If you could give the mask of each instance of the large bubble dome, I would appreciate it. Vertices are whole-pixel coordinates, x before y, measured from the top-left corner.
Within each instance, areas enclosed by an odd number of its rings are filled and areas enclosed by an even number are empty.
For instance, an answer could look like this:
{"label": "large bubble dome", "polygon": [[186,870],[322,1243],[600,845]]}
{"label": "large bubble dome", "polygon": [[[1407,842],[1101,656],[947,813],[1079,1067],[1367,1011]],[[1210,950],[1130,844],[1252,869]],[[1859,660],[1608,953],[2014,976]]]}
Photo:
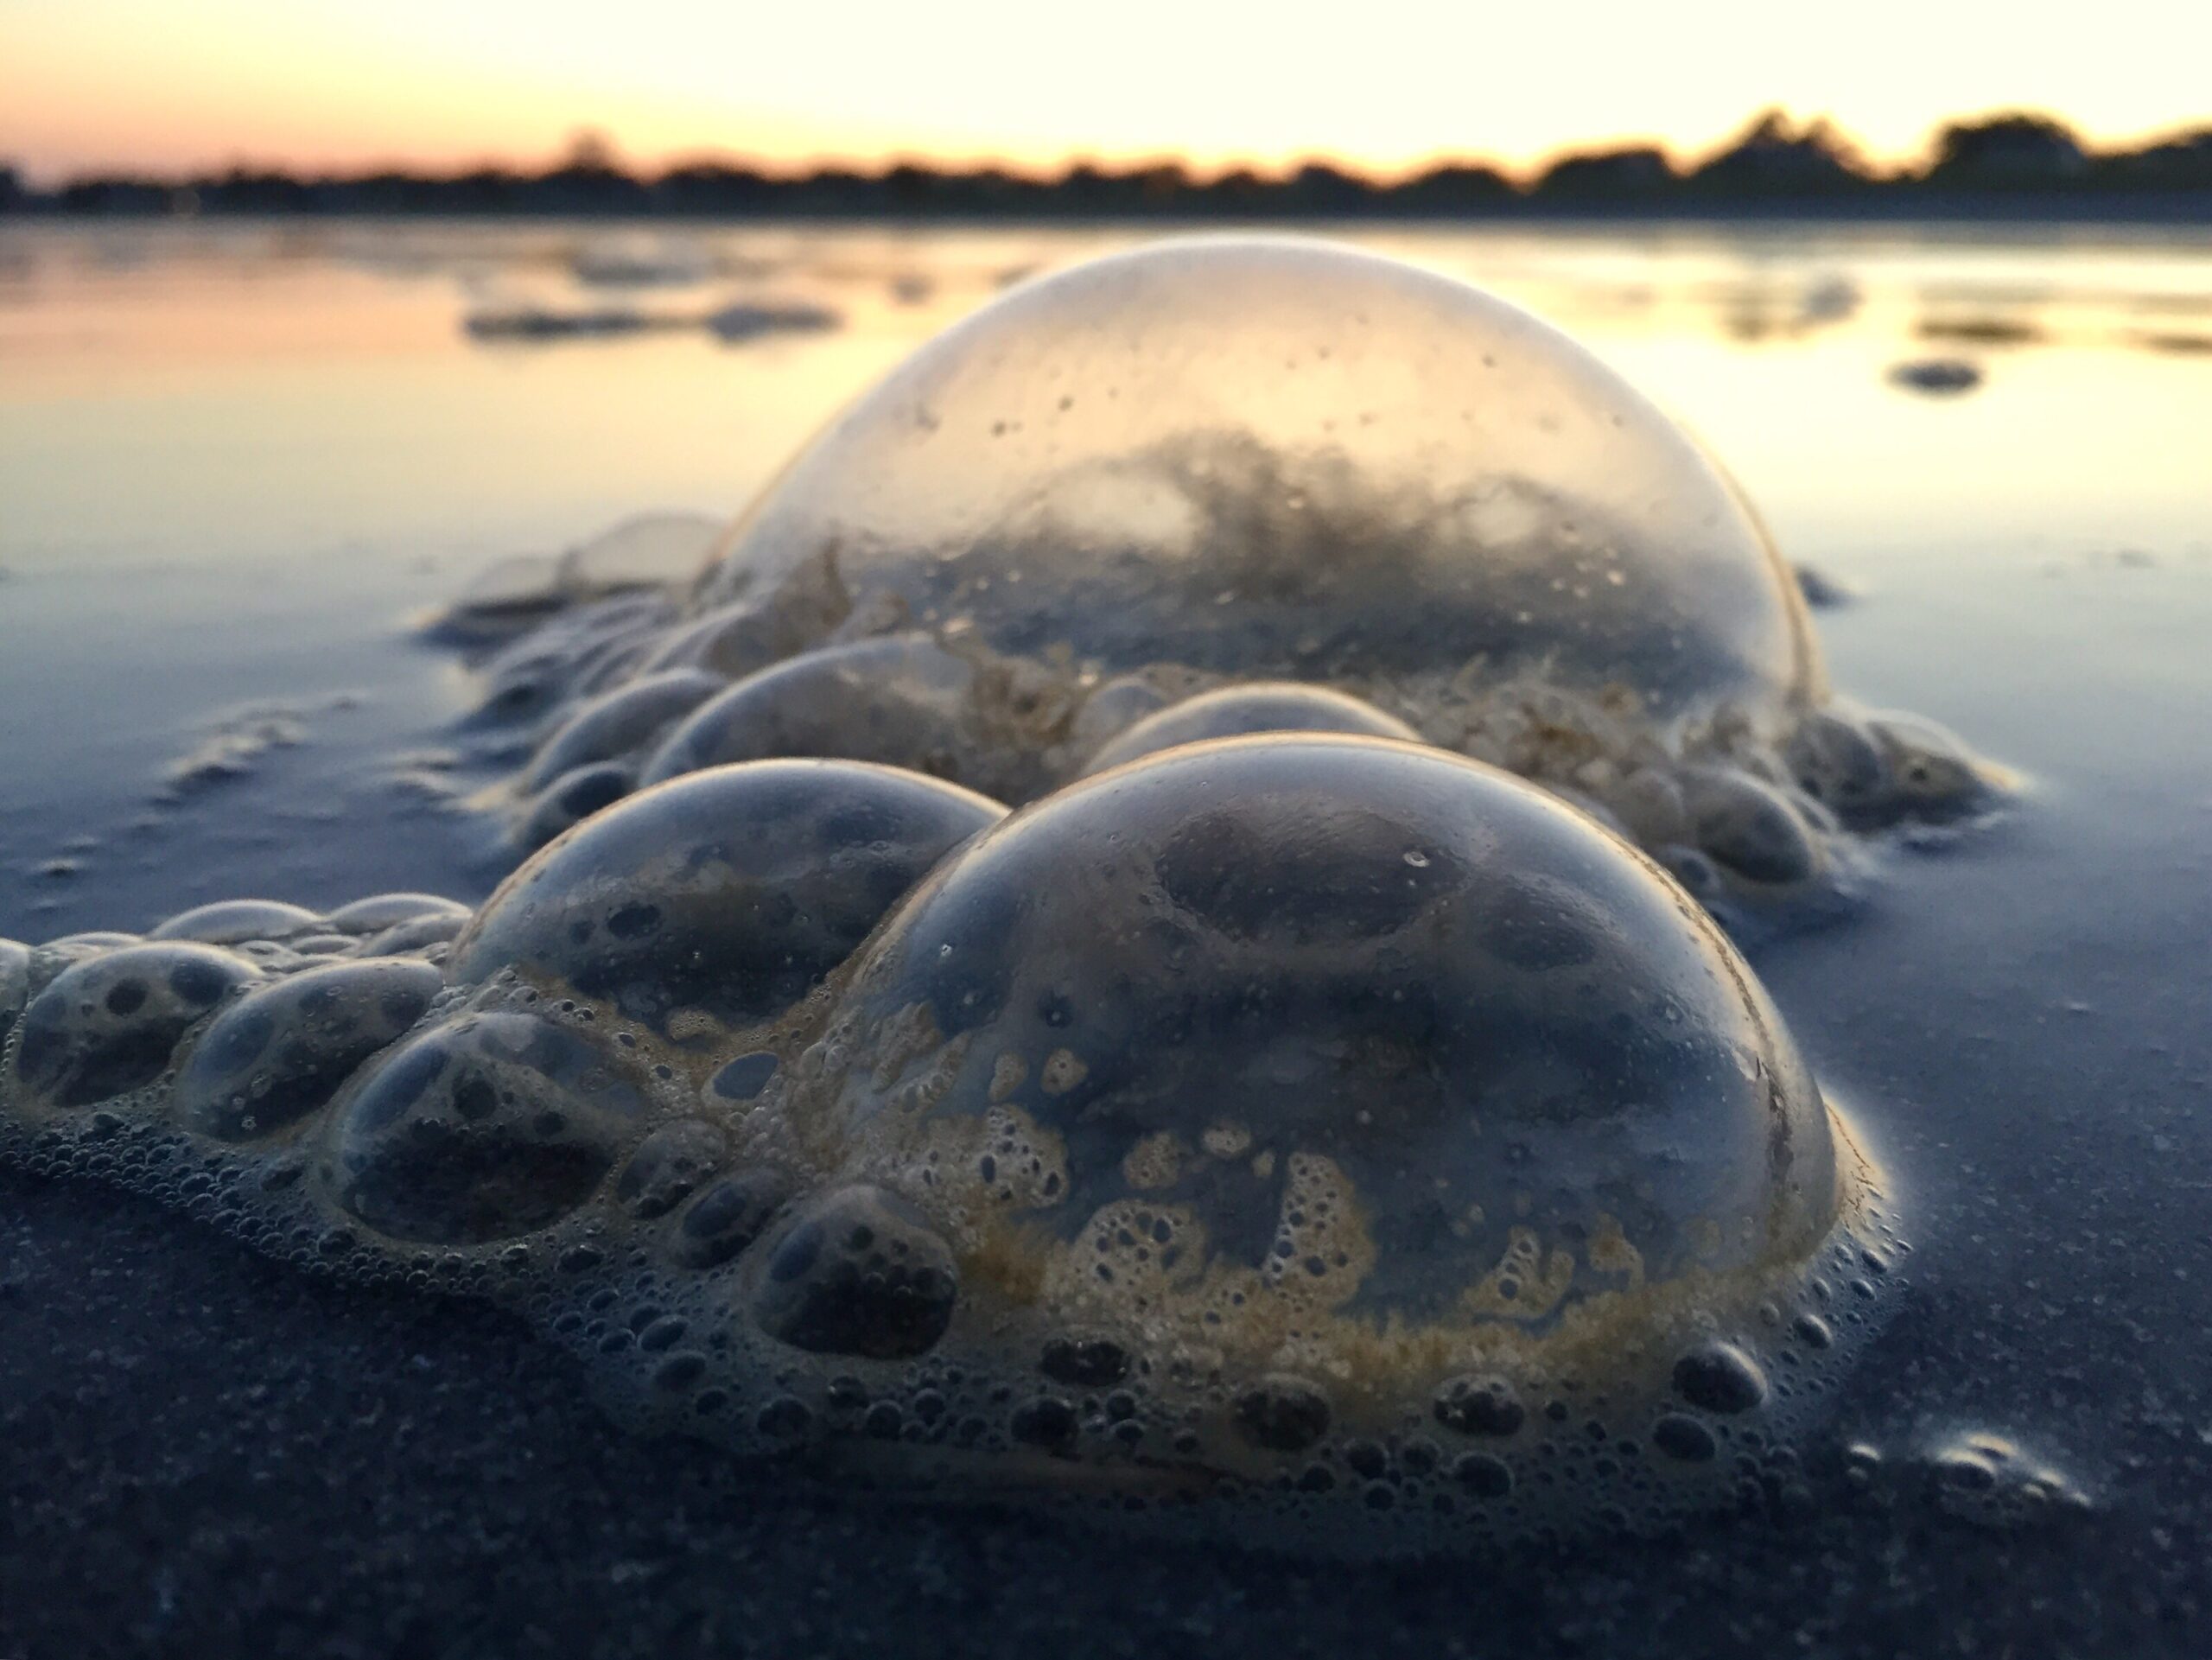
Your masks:
{"label": "large bubble dome", "polygon": [[1656,716],[1706,716],[1731,704],[1770,721],[1821,690],[1820,666],[1791,578],[1721,474],[1672,423],[1584,350],[1533,317],[1476,289],[1382,258],[1309,242],[1197,241],[1103,258],[1020,290],[928,345],[816,442],[738,527],[702,595],[708,604],[742,598],[825,561],[860,607],[1033,659],[1068,658],[1122,672],[1164,661],[1237,677],[1397,678],[1437,691],[1478,659],[1491,677],[1535,675],[1592,696],[1629,695]]}
{"label": "large bubble dome", "polygon": [[[1475,287],[1402,263],[1312,240],[1243,238],[1175,241],[1099,259],[1019,288],[928,344],[808,445],[719,544],[677,601],[640,611],[633,595],[562,617],[493,663],[490,709],[518,712],[540,745],[510,800],[525,847],[634,787],[706,766],[779,756],[834,755],[918,769],[1019,804],[1098,766],[1127,728],[1188,699],[1255,684],[1357,700],[1364,716],[1324,716],[1326,729],[1396,729],[1532,778],[1608,817],[1712,897],[1764,899],[1815,885],[1851,831],[1973,806],[1987,779],[1945,734],[1833,703],[1797,581],[1729,478],[1679,427],[1586,351],[1548,325]],[[1192,737],[1312,720],[1278,697],[1274,712],[1173,719]]]}

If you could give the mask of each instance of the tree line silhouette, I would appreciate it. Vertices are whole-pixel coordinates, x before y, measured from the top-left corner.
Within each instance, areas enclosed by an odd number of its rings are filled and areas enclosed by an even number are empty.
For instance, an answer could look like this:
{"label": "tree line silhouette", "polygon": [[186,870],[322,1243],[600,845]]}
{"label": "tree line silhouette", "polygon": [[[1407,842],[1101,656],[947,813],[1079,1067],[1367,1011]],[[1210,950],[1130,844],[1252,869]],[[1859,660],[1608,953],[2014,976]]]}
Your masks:
{"label": "tree line silhouette", "polygon": [[2050,115],[2015,111],[1943,125],[1925,162],[1885,169],[1867,164],[1854,144],[1824,119],[1801,124],[1770,110],[1714,153],[1681,167],[1656,145],[1626,145],[1562,154],[1524,181],[1481,162],[1455,161],[1387,181],[1317,161],[1276,177],[1243,169],[1203,177],[1173,162],[1116,168],[1079,162],[1047,175],[991,166],[942,168],[907,161],[874,170],[836,166],[790,175],[739,162],[692,162],[651,175],[625,169],[602,139],[582,137],[557,164],[537,172],[486,167],[445,175],[388,171],[313,176],[240,167],[185,178],[124,175],[78,178],[48,192],[29,188],[12,168],[0,167],[0,213],[76,215],[349,215],[957,219],[1449,218],[1556,214],[2080,215],[2212,220],[2212,124],[2130,146],[2097,149]]}

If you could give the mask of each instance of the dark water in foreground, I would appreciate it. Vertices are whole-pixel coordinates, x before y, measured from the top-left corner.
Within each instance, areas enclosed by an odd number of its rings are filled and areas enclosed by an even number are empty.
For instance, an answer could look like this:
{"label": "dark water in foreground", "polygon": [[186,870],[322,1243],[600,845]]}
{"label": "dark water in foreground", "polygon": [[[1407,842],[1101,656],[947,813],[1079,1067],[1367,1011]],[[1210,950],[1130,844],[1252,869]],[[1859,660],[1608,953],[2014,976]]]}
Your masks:
{"label": "dark water in foreground", "polygon": [[[879,1507],[734,1485],[707,1450],[619,1436],[539,1342],[493,1316],[304,1282],[143,1203],[0,1174],[0,1653],[284,1651],[334,1653],[1243,1651],[2100,1654],[2198,1651],[2212,1569],[2212,774],[2203,747],[2212,608],[2212,244],[1905,238],[1887,231],[1631,239],[1516,233],[1379,239],[1494,285],[1573,330],[1700,429],[1761,504],[1785,550],[1857,591],[1818,620],[1835,682],[1862,697],[1938,717],[2024,775],[2021,804],[1994,829],[1890,856],[1863,914],[1753,955],[1822,1079],[1850,1103],[1897,1180],[1916,1247],[1904,1310],[1851,1386],[1831,1439],[1909,1453],[1963,1431],[2008,1435],[2088,1493],[2091,1515],[1998,1532],[1951,1517],[1904,1476],[1645,1545],[1395,1570],[1255,1561],[960,1511]],[[0,933],[35,940],[251,891],[321,905],[387,887],[480,894],[499,869],[482,830],[391,772],[394,752],[440,750],[468,688],[405,624],[496,553],[558,544],[644,507],[733,510],[821,416],[1013,270],[1087,250],[1085,238],[759,234],[726,239],[703,280],[607,296],[570,281],[571,234],[372,229],[333,232],[9,232],[0,264]],[[517,346],[471,343],[465,314],[524,302],[689,314],[740,300],[829,305],[842,328],[729,345],[688,328]],[[1936,398],[1886,380],[1891,363],[1937,356],[1973,362],[1979,387]]]}

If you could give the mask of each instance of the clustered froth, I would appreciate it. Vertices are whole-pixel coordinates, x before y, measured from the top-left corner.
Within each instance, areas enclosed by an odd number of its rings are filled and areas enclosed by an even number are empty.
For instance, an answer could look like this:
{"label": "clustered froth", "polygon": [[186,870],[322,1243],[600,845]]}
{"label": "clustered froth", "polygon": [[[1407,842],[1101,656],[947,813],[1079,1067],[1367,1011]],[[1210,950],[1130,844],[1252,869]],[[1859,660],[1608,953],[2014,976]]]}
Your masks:
{"label": "clustered froth", "polygon": [[[1859,836],[1984,803],[1992,775],[1940,731],[1831,699],[1798,590],[1732,484],[1677,428],[1570,341],[1478,291],[1389,262],[1305,243],[1171,245],[1023,287],[926,348],[829,429],[722,542],[671,515],[635,523],[543,572],[497,572],[444,625],[480,648],[488,696],[467,728],[522,762],[498,793],[529,856],[481,908],[390,894],[323,913],[261,900],[203,906],[136,935],[0,944],[0,1155],[149,1192],[290,1261],[507,1303],[578,1358],[623,1421],[896,1485],[972,1490],[1293,1546],[1392,1553],[1597,1529],[1649,1531],[1790,1479],[1806,1430],[1893,1301],[1901,1243],[1878,1173],[1716,920],[1831,887]],[[1968,1447],[1954,1490],[2003,1489],[2020,1463]]]}
{"label": "clustered froth", "polygon": [[1306,734],[1182,745],[1107,771],[1014,815],[955,785],[863,762],[749,761],[686,775],[620,803],[541,851],[473,916],[420,896],[382,896],[324,915],[254,900],[201,909],[154,932],[0,949],[10,1034],[0,1065],[0,1144],[41,1168],[93,1171],[208,1217],[265,1250],[339,1273],[487,1296],[519,1308],[582,1362],[623,1421],[894,1484],[979,1491],[1287,1545],[1405,1551],[1598,1526],[1646,1530],[1739,1498],[1770,1477],[1887,1305],[1875,1262],[1895,1244],[1877,1179],[1731,945],[1660,869],[1586,817],[1503,773],[1400,740]]}
{"label": "clustered froth", "polygon": [[931,345],[826,430],[726,537],[696,524],[687,544],[664,516],[622,526],[572,557],[532,607],[500,582],[448,615],[447,627],[480,642],[506,624],[535,624],[487,658],[482,725],[531,757],[494,794],[525,850],[635,789],[716,764],[803,755],[870,760],[934,775],[1015,805],[1170,744],[1264,730],[1338,730],[1427,742],[1531,777],[1639,843],[1726,918],[1780,912],[1847,885],[1866,834],[1986,808],[1998,776],[1929,722],[1861,710],[1831,696],[1797,582],[1731,482],[1671,422],[1570,340],[1478,290],[1391,262],[1315,244],[1241,239],[1173,245],[1100,261],[1017,290]]}

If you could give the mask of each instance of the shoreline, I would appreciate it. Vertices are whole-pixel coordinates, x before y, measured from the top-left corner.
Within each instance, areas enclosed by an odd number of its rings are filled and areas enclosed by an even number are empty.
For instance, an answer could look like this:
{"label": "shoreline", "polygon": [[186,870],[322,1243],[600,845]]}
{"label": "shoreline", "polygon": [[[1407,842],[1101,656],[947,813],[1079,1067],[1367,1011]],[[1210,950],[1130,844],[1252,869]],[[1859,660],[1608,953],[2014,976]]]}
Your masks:
{"label": "shoreline", "polygon": [[142,202],[72,206],[55,200],[0,207],[0,230],[15,224],[77,226],[104,223],[305,223],[364,220],[506,225],[583,221],[615,225],[733,226],[791,224],[943,229],[1143,225],[1160,228],[1225,229],[1270,224],[1319,227],[1377,224],[1449,228],[1528,226],[1545,228],[1867,226],[1941,230],[1990,226],[2031,228],[2154,227],[2212,230],[2212,188],[2197,191],[2137,194],[1911,197],[1895,200],[1828,200],[1555,203],[1526,200],[1497,206],[1432,207],[1385,201],[1321,210],[1261,206],[1229,209],[1076,204],[1000,213],[966,208],[886,210],[849,204],[782,203],[763,208],[531,205],[495,207],[359,204],[296,207]]}

